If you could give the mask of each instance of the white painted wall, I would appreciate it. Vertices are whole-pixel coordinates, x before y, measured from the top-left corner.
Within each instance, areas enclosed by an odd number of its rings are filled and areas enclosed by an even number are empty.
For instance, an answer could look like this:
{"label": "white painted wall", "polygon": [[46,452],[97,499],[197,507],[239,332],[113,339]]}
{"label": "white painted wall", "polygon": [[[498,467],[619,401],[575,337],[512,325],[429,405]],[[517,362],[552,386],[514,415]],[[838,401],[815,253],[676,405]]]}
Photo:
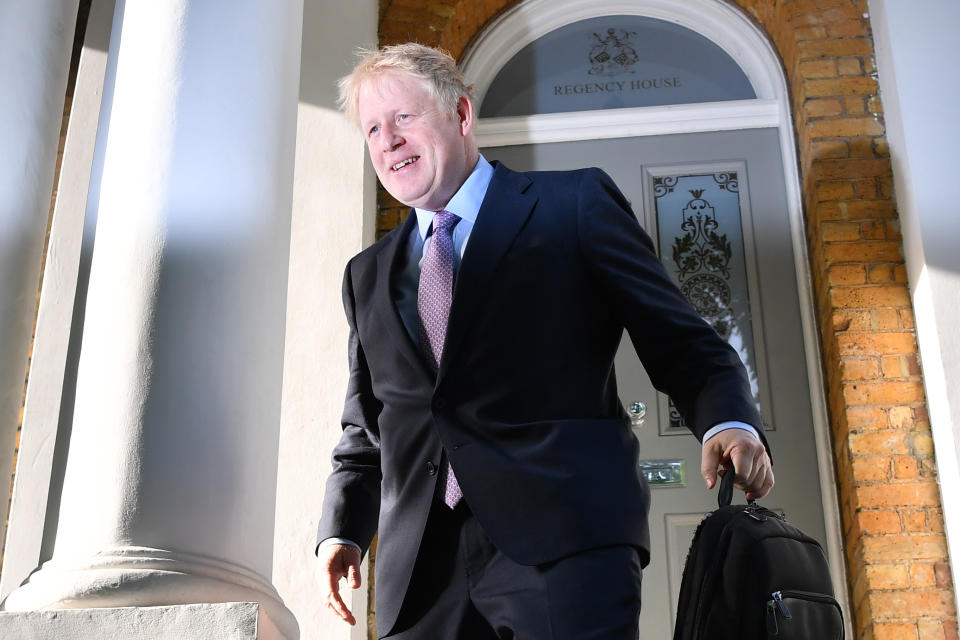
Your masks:
{"label": "white painted wall", "polygon": [[[0,151],[0,321],[0,486],[8,486],[6,480],[12,469],[12,458],[35,313],[43,246],[49,211],[78,0],[34,0],[30,2],[0,1]],[[0,541],[5,533],[5,518],[0,516]]]}
{"label": "white painted wall", "polygon": [[365,639],[366,580],[352,600],[359,624],[352,629],[332,615],[320,599],[313,550],[325,479],[331,469],[330,453],[341,432],[340,419],[347,381],[347,326],[342,307],[341,290],[343,270],[347,260],[374,239],[376,178],[366,159],[362,139],[336,110],[336,80],[351,69],[355,47],[376,44],[377,0],[356,0],[346,3],[305,0],[304,17],[287,316],[273,574],[273,582],[288,608],[297,616],[303,640]]}
{"label": "white painted wall", "polygon": [[956,25],[960,23],[960,4],[954,0],[868,0],[874,35],[881,93],[893,168],[909,281],[917,319],[917,331],[941,487],[954,584],[960,584],[960,505],[955,498],[960,492],[960,292],[960,206],[957,199],[957,152],[960,147],[960,126],[957,114],[960,90],[953,64],[956,59]]}

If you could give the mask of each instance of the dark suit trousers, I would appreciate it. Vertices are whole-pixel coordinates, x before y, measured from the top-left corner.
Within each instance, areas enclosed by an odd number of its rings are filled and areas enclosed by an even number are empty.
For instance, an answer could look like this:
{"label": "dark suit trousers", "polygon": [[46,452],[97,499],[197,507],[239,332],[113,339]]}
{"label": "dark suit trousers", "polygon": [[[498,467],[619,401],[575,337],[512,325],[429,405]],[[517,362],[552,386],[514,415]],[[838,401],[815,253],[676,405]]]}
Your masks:
{"label": "dark suit trousers", "polygon": [[631,546],[612,546],[586,551],[539,566],[519,565],[503,555],[493,544],[463,501],[452,511],[436,499],[431,510],[411,581],[396,623],[387,638],[398,640],[637,640],[640,605],[641,567],[636,549]]}

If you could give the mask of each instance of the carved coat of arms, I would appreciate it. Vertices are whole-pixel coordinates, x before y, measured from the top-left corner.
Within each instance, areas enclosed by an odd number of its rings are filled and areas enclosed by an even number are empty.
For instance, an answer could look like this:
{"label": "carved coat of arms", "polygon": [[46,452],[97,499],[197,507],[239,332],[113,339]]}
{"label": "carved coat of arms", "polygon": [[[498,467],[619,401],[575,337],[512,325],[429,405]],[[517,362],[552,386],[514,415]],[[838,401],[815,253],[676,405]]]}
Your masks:
{"label": "carved coat of arms", "polygon": [[635,73],[631,67],[640,59],[637,53],[630,45],[630,36],[637,34],[623,29],[608,28],[605,36],[597,33],[593,34],[595,41],[590,50],[589,59],[591,67],[588,73],[594,75],[601,75],[610,76],[625,73]]}

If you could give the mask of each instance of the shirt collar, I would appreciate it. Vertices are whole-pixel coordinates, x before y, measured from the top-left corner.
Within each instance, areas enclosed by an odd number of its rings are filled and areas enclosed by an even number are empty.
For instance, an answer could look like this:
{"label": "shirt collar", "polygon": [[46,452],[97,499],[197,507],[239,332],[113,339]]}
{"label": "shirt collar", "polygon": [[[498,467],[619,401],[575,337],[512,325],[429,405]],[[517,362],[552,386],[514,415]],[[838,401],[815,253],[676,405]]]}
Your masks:
{"label": "shirt collar", "polygon": [[[476,165],[467,179],[450,200],[444,209],[456,215],[462,220],[470,221],[471,225],[475,223],[482,202],[494,173],[493,166],[480,154]],[[434,216],[434,211],[415,208],[420,239],[424,239]]]}

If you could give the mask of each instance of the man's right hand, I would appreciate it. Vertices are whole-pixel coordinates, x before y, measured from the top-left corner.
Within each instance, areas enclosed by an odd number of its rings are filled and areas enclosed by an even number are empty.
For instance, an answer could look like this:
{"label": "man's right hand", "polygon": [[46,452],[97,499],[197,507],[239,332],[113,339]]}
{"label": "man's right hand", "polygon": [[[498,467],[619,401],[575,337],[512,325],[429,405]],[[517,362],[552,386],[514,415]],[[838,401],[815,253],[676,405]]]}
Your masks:
{"label": "man's right hand", "polygon": [[341,578],[346,578],[348,584],[353,590],[361,587],[360,569],[361,555],[359,550],[352,545],[331,544],[319,548],[318,555],[317,575],[321,588],[321,592],[327,602],[327,606],[339,617],[351,625],[355,625],[356,621],[353,615],[342,599],[339,590],[339,582]]}

